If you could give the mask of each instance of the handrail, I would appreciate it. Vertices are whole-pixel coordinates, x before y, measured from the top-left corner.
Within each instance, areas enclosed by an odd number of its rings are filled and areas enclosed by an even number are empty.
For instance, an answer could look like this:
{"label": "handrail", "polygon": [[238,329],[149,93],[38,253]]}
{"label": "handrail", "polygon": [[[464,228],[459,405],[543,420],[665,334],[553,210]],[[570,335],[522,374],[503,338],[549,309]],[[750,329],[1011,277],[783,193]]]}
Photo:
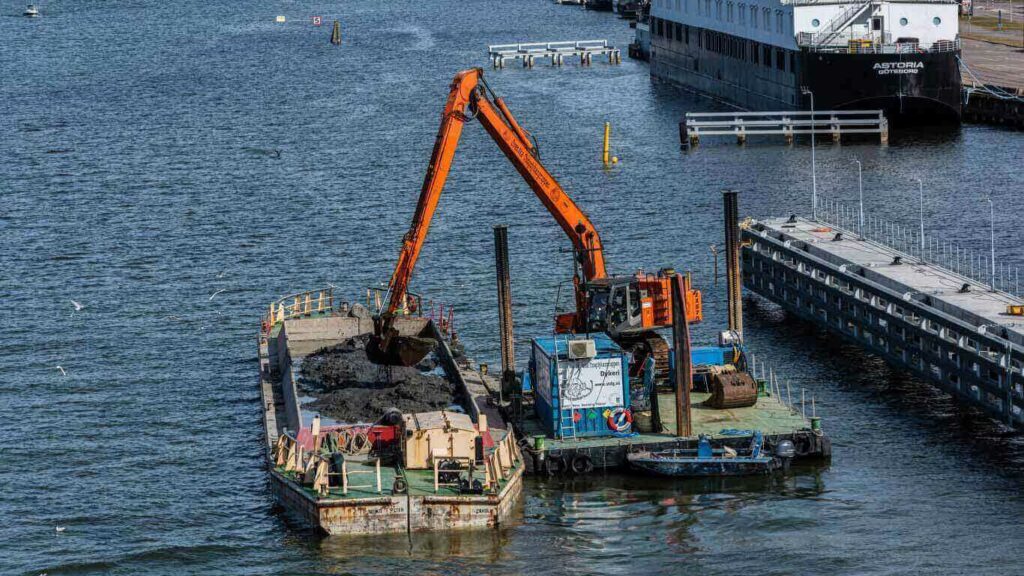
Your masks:
{"label": "handrail", "polygon": [[334,305],[333,288],[305,291],[282,297],[269,305],[269,310],[262,318],[261,327],[264,334],[268,333],[275,325],[288,319],[299,318],[309,316],[315,313],[321,313],[333,311]]}

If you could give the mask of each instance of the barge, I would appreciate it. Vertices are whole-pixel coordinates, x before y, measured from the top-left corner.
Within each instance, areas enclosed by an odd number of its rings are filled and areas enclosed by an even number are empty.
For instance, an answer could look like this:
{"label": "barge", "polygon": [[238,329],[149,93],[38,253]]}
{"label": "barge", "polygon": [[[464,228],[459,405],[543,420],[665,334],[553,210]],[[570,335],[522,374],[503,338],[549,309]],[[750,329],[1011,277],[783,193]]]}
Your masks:
{"label": "barge", "polygon": [[514,519],[526,465],[512,433],[497,410],[486,402],[487,393],[480,376],[452,351],[454,335],[445,319],[413,316],[396,319],[396,328],[403,333],[431,332],[439,342],[432,353],[439,370],[454,386],[451,410],[414,414],[385,414],[372,423],[331,423],[307,411],[298,388],[299,367],[306,356],[373,331],[373,321],[365,307],[335,301],[332,288],[295,294],[274,302],[262,320],[259,337],[259,378],[268,469],[273,497],[293,523],[331,535],[407,532],[495,527]]}

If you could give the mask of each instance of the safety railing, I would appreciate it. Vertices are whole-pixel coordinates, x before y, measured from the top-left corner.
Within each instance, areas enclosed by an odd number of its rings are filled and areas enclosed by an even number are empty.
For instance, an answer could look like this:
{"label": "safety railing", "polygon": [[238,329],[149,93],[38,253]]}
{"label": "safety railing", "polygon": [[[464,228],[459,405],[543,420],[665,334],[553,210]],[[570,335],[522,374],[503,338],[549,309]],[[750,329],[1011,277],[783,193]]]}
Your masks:
{"label": "safety railing", "polygon": [[310,316],[315,313],[323,313],[333,311],[334,305],[333,288],[301,292],[283,297],[270,304],[268,312],[264,314],[261,323],[263,332],[267,333],[276,324],[285,320]]}
{"label": "safety railing", "polygon": [[[307,451],[292,435],[285,433],[278,437],[273,449],[274,465],[286,472],[293,472],[300,476],[302,483],[311,487],[319,496],[329,496],[331,487],[330,478],[335,478],[335,486],[341,485],[341,494],[346,495],[353,489],[371,489],[378,494],[382,493],[381,459],[377,457],[358,461],[362,465],[373,461],[373,470],[354,470],[350,468],[348,459],[342,460],[341,469],[332,473],[329,459],[316,451]],[[373,474],[374,480],[369,484],[353,484],[350,476]]]}
{"label": "safety railing", "polygon": [[925,233],[922,241],[920,224],[906,225],[868,214],[864,215],[862,225],[859,207],[832,199],[818,197],[817,219],[847,234],[863,237],[926,263],[935,265],[997,291],[1001,291],[1018,298],[1024,298],[1020,278],[1020,267],[994,261],[991,248],[987,251],[968,248],[959,243]]}

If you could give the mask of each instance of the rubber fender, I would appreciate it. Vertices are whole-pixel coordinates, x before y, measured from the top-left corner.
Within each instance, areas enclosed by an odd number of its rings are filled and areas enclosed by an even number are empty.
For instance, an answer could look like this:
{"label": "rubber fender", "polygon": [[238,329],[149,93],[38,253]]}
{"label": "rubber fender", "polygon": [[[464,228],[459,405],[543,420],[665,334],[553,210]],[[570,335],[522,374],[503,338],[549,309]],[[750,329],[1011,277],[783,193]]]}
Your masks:
{"label": "rubber fender", "polygon": [[591,473],[594,469],[594,465],[590,457],[586,454],[579,453],[573,456],[571,463],[572,472],[577,475],[585,475]]}
{"label": "rubber fender", "polygon": [[566,469],[566,463],[564,457],[560,455],[553,455],[549,454],[543,461],[543,471],[549,476],[556,476],[565,473]]}
{"label": "rubber fender", "polygon": [[405,479],[400,477],[396,477],[393,482],[392,493],[395,494],[402,494],[406,493],[408,487]]}
{"label": "rubber fender", "polygon": [[797,457],[807,456],[811,452],[812,446],[811,439],[805,434],[795,434],[792,439],[794,446],[794,450]]}

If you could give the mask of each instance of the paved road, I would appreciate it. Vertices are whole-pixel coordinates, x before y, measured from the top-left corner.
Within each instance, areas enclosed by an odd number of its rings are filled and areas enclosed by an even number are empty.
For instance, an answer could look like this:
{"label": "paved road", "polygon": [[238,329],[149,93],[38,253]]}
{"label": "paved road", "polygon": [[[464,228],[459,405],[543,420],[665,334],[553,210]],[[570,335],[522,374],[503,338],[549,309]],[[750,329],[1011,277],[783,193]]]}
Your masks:
{"label": "paved road", "polygon": [[[1024,88],[1024,53],[1018,48],[971,39],[962,38],[962,59],[967,65],[982,82],[1007,87]],[[973,79],[965,71],[963,77],[965,83],[970,83]]]}

